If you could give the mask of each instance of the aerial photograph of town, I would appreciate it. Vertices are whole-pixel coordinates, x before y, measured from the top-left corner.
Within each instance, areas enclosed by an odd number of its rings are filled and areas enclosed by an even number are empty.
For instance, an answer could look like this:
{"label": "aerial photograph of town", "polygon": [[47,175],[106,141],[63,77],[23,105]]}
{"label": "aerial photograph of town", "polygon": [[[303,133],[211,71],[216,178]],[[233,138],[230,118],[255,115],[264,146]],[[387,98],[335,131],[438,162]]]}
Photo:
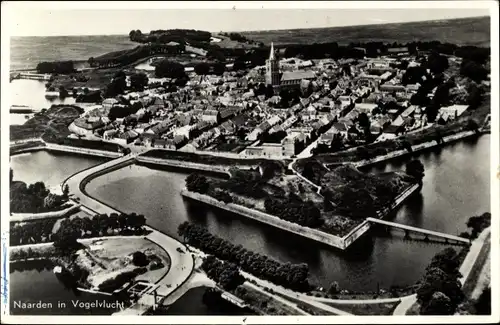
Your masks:
{"label": "aerial photograph of town", "polygon": [[492,116],[498,117],[498,94],[492,94],[492,65],[498,69],[498,56],[491,54],[493,37],[490,6],[476,8],[340,9],[239,9],[229,4],[218,9],[31,9],[10,17],[19,21],[9,34],[7,82],[8,99],[2,98],[2,147],[10,152],[2,155],[2,197],[6,197],[2,213],[2,310],[12,317],[40,315],[187,316],[321,316],[492,315],[492,277],[499,246],[491,248],[493,206],[490,155],[493,141]]}

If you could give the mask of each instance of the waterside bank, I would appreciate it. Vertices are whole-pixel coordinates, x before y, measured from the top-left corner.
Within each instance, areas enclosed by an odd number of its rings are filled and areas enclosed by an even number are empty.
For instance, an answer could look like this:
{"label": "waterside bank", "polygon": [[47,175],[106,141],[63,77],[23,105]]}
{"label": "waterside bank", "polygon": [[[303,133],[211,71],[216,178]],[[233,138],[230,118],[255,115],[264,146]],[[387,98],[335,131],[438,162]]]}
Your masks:
{"label": "waterside bank", "polygon": [[[204,203],[214,207],[234,213],[292,233],[338,249],[345,250],[363,235],[371,229],[369,221],[365,221],[353,229],[345,236],[341,237],[315,229],[303,226],[287,221],[266,213],[234,203],[224,203],[204,194],[196,193],[183,188],[181,191],[181,195],[190,199]],[[396,197],[393,204],[382,212],[384,213],[379,216],[382,218],[390,212],[400,206],[403,202],[420,188],[418,184],[414,184]]]}

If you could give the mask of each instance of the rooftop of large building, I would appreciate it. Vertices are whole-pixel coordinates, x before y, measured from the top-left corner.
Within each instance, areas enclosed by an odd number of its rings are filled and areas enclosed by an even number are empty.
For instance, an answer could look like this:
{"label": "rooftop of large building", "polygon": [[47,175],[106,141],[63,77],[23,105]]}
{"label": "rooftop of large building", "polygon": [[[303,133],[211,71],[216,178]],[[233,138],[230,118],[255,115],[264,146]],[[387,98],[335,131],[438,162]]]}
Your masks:
{"label": "rooftop of large building", "polygon": [[315,73],[312,71],[286,71],[285,73],[284,71],[282,76],[281,81],[296,80],[308,79],[312,79],[316,77]]}

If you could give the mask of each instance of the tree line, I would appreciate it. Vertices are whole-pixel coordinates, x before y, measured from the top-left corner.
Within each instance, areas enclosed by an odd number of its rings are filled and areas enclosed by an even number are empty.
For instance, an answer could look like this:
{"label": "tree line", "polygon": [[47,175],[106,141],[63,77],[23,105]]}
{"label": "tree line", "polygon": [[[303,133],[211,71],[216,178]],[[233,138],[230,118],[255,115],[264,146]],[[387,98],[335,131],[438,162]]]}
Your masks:
{"label": "tree line", "polygon": [[36,220],[24,223],[19,223],[10,228],[10,241],[11,245],[20,245],[31,244],[54,241],[58,247],[73,247],[79,238],[88,238],[104,236],[116,233],[123,235],[140,234],[144,234],[145,217],[136,213],[126,214],[111,213],[109,216],[105,214],[92,217],[76,218],[71,219],[67,218],[62,220],[56,233],[53,233],[54,226],[57,220],[53,219]]}
{"label": "tree line", "polygon": [[75,70],[73,61],[56,61],[52,62],[42,62],[38,63],[36,69],[38,73],[42,73],[53,74],[51,73],[60,74],[68,74],[73,73],[77,70]]}
{"label": "tree line", "polygon": [[316,228],[320,227],[324,222],[323,218],[322,218],[320,209],[311,201],[307,201],[303,202],[301,198],[295,193],[290,193],[289,197],[285,199],[281,199],[269,197],[265,200],[264,205],[266,212],[272,215],[274,215],[281,219],[298,224],[305,227]]}
{"label": "tree line", "polygon": [[213,280],[217,283],[223,288],[228,291],[233,290],[244,282],[245,280],[240,273],[238,268],[236,264],[229,262],[222,262],[212,255],[210,255],[203,259],[203,262],[201,266],[202,270],[206,272],[209,278]]}
{"label": "tree line", "polygon": [[213,74],[219,76],[223,75],[223,72],[224,74],[226,68],[224,63],[218,62],[211,63],[205,62],[200,62],[194,66],[194,70],[197,75],[206,75]]}
{"label": "tree line", "polygon": [[462,276],[459,271],[460,263],[460,255],[451,247],[442,251],[434,256],[431,262],[427,267],[424,275],[417,290],[417,298],[420,305],[421,305],[420,314],[425,315],[453,315],[459,305],[465,298],[460,281],[459,280]]}
{"label": "tree line", "polygon": [[467,231],[463,232],[458,236],[473,240],[477,238],[482,231],[491,225],[491,213],[487,212],[481,215],[477,216],[473,216],[469,218],[466,224],[470,231],[471,232]]}
{"label": "tree line", "polygon": [[211,234],[207,229],[197,225],[192,224],[187,221],[178,226],[178,232],[179,236],[183,237],[186,243],[195,247],[224,261],[232,262],[243,270],[252,274],[258,277],[297,291],[307,291],[311,289],[308,280],[308,265],[304,263],[296,264],[287,263],[283,264],[268,257],[248,250],[240,245],[235,245],[223,239]]}
{"label": "tree line", "polygon": [[168,30],[153,30],[148,34],[144,34],[139,30],[134,30],[130,31],[129,36],[130,40],[135,42],[142,43],[157,43],[180,42],[185,43],[186,41],[199,42],[209,42],[211,38],[211,33],[206,31],[190,29],[170,29]]}
{"label": "tree line", "polygon": [[65,190],[62,196],[50,192],[50,190],[46,188],[44,182],[37,182],[27,185],[25,182],[13,181],[13,173],[11,168],[11,174],[10,179],[11,183],[10,194],[10,211],[16,213],[42,213],[44,212],[62,210],[64,202],[67,202],[68,196],[68,192]]}
{"label": "tree line", "polygon": [[84,149],[90,149],[107,151],[118,152],[122,152],[126,149],[119,145],[119,144],[102,141],[91,140],[70,138],[66,137],[67,138],[61,138],[54,142],[60,145],[72,146]]}
{"label": "tree line", "polygon": [[142,72],[134,73],[129,76],[130,82],[130,86],[127,86],[127,75],[122,71],[118,71],[113,77],[109,84],[106,87],[103,94],[105,98],[110,98],[115,97],[122,94],[127,90],[139,92],[143,91],[148,85],[149,79],[146,74]]}
{"label": "tree line", "polygon": [[481,47],[471,46],[460,46],[449,43],[442,43],[438,41],[420,41],[418,42],[398,43],[376,42],[352,42],[348,45],[344,46],[340,45],[336,42],[317,43],[309,44],[298,44],[282,45],[285,49],[284,54],[286,58],[301,56],[305,59],[312,59],[331,58],[335,59],[348,58],[358,58],[369,57],[373,58],[389,54],[389,48],[407,48],[409,55],[417,55],[423,51],[428,52],[434,52],[449,55],[453,55],[482,64],[485,63],[490,55],[490,49]]}

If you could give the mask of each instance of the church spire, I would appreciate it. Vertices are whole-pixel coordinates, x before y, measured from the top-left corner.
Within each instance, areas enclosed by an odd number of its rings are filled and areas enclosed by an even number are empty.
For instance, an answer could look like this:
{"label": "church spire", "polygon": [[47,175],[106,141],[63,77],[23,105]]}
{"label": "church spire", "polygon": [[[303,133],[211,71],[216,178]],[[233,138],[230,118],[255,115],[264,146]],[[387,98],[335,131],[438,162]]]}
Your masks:
{"label": "church spire", "polygon": [[273,43],[272,41],[271,46],[269,60],[274,60],[275,58],[275,56]]}

